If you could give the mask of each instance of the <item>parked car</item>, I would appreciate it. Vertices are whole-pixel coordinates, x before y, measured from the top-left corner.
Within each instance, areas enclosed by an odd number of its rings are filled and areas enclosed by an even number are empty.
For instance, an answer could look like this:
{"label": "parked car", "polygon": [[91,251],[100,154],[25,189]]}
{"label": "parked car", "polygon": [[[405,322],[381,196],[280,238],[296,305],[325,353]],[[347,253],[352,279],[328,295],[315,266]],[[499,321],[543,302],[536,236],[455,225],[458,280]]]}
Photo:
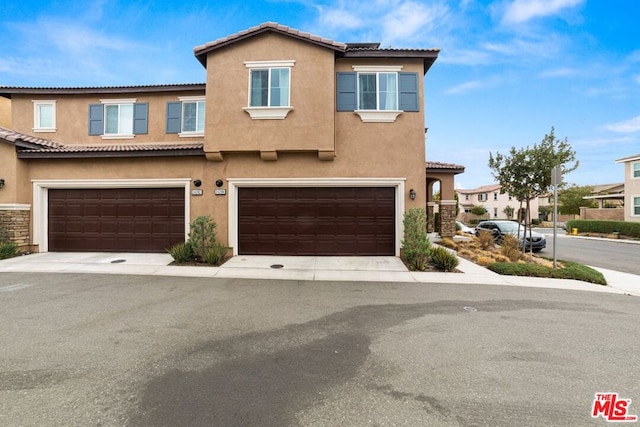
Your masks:
{"label": "parked car", "polygon": [[475,229],[467,226],[463,223],[459,221],[456,221],[456,230],[458,230],[465,234],[475,235]]}
{"label": "parked car", "polygon": [[[507,234],[518,235],[518,229],[519,225],[516,221],[502,220],[489,220],[479,222],[476,228],[476,236],[482,231],[490,232],[493,235],[496,242],[501,243],[503,236]],[[525,246],[526,250],[531,250],[534,252],[538,252],[546,247],[546,238],[542,234],[526,229],[524,225],[520,225],[520,229],[519,238],[521,246]]]}

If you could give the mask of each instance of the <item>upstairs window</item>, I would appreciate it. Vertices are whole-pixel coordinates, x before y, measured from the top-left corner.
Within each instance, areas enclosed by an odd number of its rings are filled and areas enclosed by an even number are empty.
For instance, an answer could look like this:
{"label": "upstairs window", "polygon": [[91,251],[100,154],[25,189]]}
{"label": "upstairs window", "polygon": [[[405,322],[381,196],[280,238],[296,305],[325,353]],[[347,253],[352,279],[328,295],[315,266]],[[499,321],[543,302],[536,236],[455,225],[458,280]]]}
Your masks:
{"label": "upstairs window", "polygon": [[56,100],[39,100],[37,101],[33,101],[34,107],[34,125],[33,130],[36,132],[52,132],[56,130]]}
{"label": "upstairs window", "polygon": [[291,69],[294,65],[295,61],[291,60],[283,61],[248,61],[244,64],[249,70],[248,106],[244,109],[250,115],[252,119],[284,119],[288,113],[292,108],[290,103],[291,91]]}
{"label": "upstairs window", "polygon": [[498,194],[499,193],[495,192],[494,191],[493,196],[494,201],[497,201],[498,199]]}
{"label": "upstairs window", "polygon": [[136,99],[128,99],[124,100],[102,100],[100,104],[93,104],[89,105],[89,135],[101,135],[104,139],[123,138],[133,138],[135,134],[146,134],[148,129],[148,103],[136,103]]}
{"label": "upstairs window", "polygon": [[637,162],[632,164],[632,174],[633,178],[640,178],[640,162]]}
{"label": "upstairs window", "polygon": [[166,133],[178,133],[181,137],[196,136],[203,136],[204,132],[205,118],[205,99],[202,95],[198,97],[181,97],[179,102],[167,102]]}
{"label": "upstairs window", "polygon": [[394,111],[398,110],[397,72],[381,72],[379,73],[358,73],[358,110],[377,110]]}
{"label": "upstairs window", "polygon": [[485,193],[480,193],[482,194],[478,194],[478,201],[485,202],[483,201],[487,201],[487,194]]}
{"label": "upstairs window", "polygon": [[633,197],[632,215],[635,216],[640,216],[640,197]]}

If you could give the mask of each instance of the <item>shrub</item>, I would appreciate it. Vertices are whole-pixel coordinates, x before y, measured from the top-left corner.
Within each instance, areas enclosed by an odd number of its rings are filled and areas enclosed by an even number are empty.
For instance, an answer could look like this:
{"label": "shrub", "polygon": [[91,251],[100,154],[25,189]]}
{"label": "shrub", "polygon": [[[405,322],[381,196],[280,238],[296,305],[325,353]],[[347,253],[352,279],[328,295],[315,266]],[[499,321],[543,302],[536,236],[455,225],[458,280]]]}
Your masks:
{"label": "shrub", "polygon": [[446,247],[450,249],[457,250],[458,246],[452,239],[448,238],[444,238],[438,243],[442,246]]}
{"label": "shrub", "polygon": [[474,205],[469,212],[475,215],[482,216],[486,214],[487,212],[486,208],[482,205]]}
{"label": "shrub", "polygon": [[9,258],[14,257],[18,254],[18,246],[14,242],[4,241],[5,242],[0,242],[0,260]]}
{"label": "shrub", "polygon": [[495,263],[495,261],[492,257],[486,256],[480,256],[476,259],[476,263],[479,265],[486,267]]}
{"label": "shrub", "polygon": [[535,277],[558,278],[579,280],[597,284],[606,285],[606,281],[603,275],[599,272],[589,267],[576,263],[564,261],[565,268],[559,269],[555,269],[538,264],[516,263],[495,263],[488,266],[489,269],[499,274],[505,275],[528,276]]}
{"label": "shrub", "polygon": [[442,270],[447,272],[454,271],[459,263],[457,256],[443,247],[437,247],[431,248],[431,260],[433,264],[437,269]]}
{"label": "shrub", "polygon": [[570,220],[566,222],[566,230],[570,233],[573,228],[577,228],[581,232],[590,232],[607,234],[611,234],[615,232],[618,232],[623,235],[636,238],[640,238],[640,223],[634,222],[595,220]]}
{"label": "shrub", "polygon": [[174,245],[170,248],[166,250],[172,257],[176,263],[180,264],[185,263],[192,260],[193,256],[193,253],[191,245],[189,242],[182,242]]}
{"label": "shrub", "polygon": [[503,237],[500,248],[500,252],[511,261],[516,261],[522,257],[522,253],[519,240],[515,235],[508,234]]}
{"label": "shrub", "polygon": [[495,241],[493,236],[491,232],[487,231],[481,230],[478,235],[478,241],[480,245],[481,249],[486,250],[492,249],[494,247]]}
{"label": "shrub", "polygon": [[211,220],[210,216],[197,216],[190,225],[189,242],[193,251],[193,255],[201,260],[205,259],[206,252],[216,243],[215,239],[216,235],[216,224]]}
{"label": "shrub", "polygon": [[217,243],[216,243],[211,247],[207,248],[205,255],[203,259],[206,263],[215,266],[220,265],[221,261],[223,261],[226,255],[228,250],[227,246]]}
{"label": "shrub", "polygon": [[425,271],[429,260],[429,253],[430,243],[426,231],[426,210],[423,208],[411,208],[405,212],[403,221],[404,227],[404,238],[402,241],[404,257],[409,267],[413,271]]}

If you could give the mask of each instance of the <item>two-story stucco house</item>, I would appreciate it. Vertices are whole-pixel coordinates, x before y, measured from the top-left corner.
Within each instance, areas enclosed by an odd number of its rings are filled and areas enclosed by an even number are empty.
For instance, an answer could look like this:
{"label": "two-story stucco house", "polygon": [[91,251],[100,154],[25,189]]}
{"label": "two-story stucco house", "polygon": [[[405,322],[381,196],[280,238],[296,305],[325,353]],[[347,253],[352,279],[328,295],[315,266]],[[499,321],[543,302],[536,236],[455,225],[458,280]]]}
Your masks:
{"label": "two-story stucco house", "polygon": [[[474,205],[482,205],[486,210],[487,214],[486,219],[511,219],[524,218],[526,206],[522,205],[522,210],[520,210],[520,202],[508,193],[501,193],[502,186],[498,184],[491,184],[472,189],[456,189],[460,206],[459,218],[464,221],[472,209]],[[539,202],[537,198],[530,201],[531,218],[538,218]]]}
{"label": "two-story stucco house", "polygon": [[385,49],[374,43],[344,44],[274,23],[266,23],[194,48],[195,57],[206,70],[206,83],[115,87],[59,88],[29,87],[0,87],[0,96],[11,100],[11,127],[0,129],[0,215],[16,241],[37,251],[87,251],[160,252],[187,237],[191,219],[208,214],[217,224],[218,240],[228,244],[234,254],[355,255],[400,255],[403,213],[411,207],[426,207],[424,77],[438,56],[438,49]]}
{"label": "two-story stucco house", "polygon": [[640,154],[624,157],[626,158],[617,159],[616,162],[624,164],[624,221],[629,221],[640,222]]}

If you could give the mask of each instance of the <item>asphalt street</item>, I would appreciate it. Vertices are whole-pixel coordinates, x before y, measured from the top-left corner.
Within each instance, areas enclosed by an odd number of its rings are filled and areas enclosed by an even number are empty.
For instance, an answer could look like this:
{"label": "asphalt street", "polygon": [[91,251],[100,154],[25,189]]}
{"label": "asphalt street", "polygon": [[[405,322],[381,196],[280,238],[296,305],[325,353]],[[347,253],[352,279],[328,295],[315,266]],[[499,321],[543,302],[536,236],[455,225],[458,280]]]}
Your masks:
{"label": "asphalt street", "polygon": [[427,426],[565,426],[606,425],[605,420],[590,417],[595,393],[612,392],[631,400],[630,414],[640,414],[640,342],[637,331],[640,321],[639,298],[613,294],[535,288],[454,284],[337,282],[155,277],[119,275],[2,273],[0,283],[0,425],[5,426]]}

